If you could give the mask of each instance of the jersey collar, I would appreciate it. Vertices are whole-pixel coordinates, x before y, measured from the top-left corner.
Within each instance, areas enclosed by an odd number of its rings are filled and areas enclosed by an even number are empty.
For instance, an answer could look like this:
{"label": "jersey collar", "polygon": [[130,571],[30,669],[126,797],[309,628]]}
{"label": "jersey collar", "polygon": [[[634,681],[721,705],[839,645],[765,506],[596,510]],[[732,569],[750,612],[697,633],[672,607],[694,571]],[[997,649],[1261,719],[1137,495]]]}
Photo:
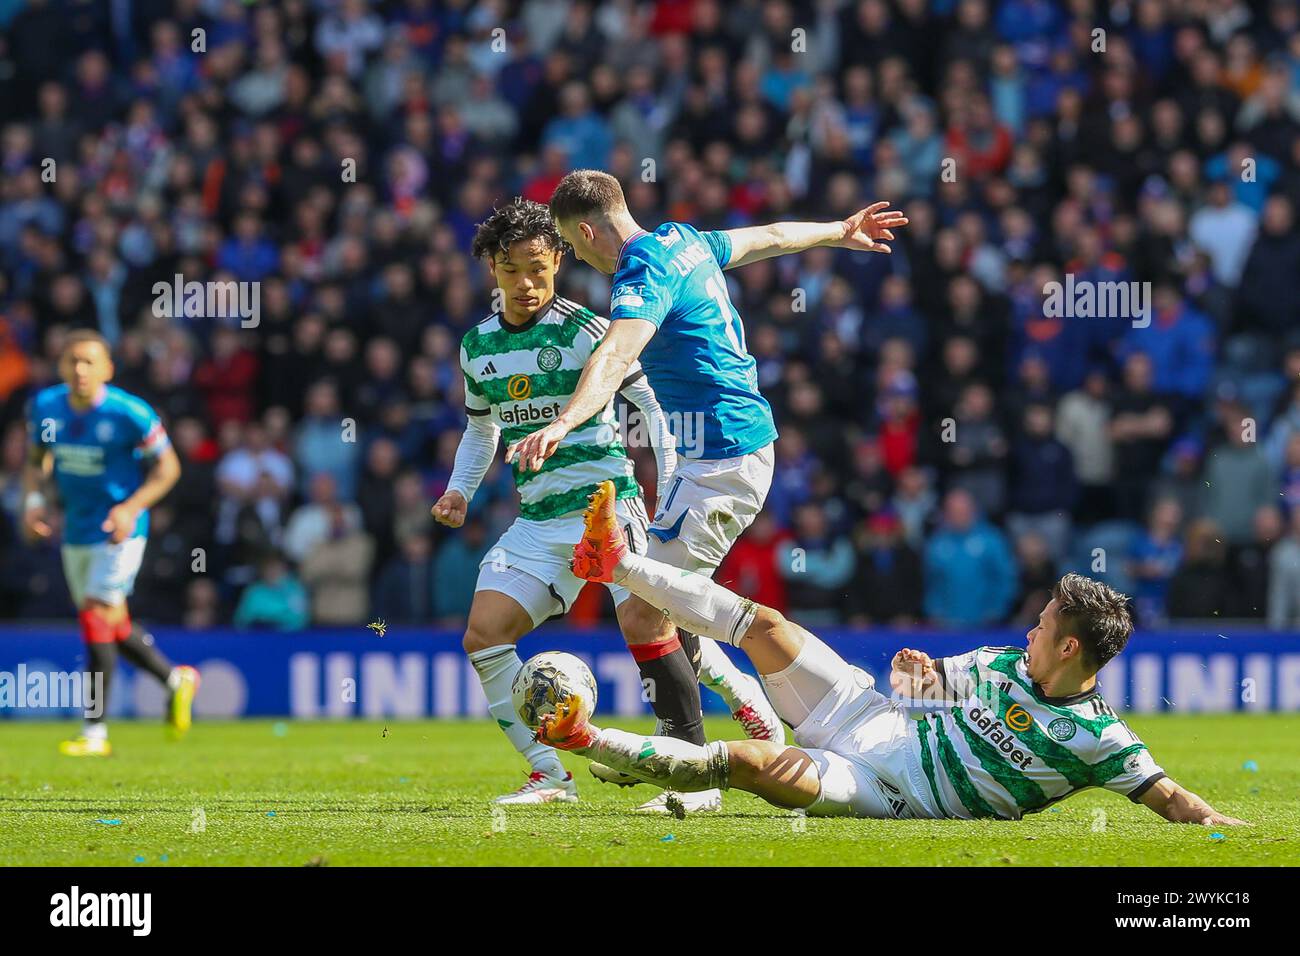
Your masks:
{"label": "jersey collar", "polygon": [[626,238],[621,246],[616,261],[615,274],[621,269],[622,259],[629,245],[636,240],[650,233],[646,230],[638,227],[638,230]]}
{"label": "jersey collar", "polygon": [[72,395],[70,386],[65,396],[65,399],[68,407],[71,412],[78,415],[85,414],[98,408],[104,403],[108,395],[108,385],[102,385],[88,406],[80,409],[72,403]]}
{"label": "jersey collar", "polygon": [[1032,685],[1035,695],[1044,703],[1056,705],[1065,705],[1077,703],[1097,694],[1098,690],[1096,683],[1090,688],[1071,695],[1052,697],[1046,695],[1036,680]]}
{"label": "jersey collar", "polygon": [[558,295],[553,295],[550,300],[527,321],[520,325],[515,325],[504,319],[503,312],[498,322],[504,330],[512,334],[523,333],[534,327],[553,307],[558,299]]}

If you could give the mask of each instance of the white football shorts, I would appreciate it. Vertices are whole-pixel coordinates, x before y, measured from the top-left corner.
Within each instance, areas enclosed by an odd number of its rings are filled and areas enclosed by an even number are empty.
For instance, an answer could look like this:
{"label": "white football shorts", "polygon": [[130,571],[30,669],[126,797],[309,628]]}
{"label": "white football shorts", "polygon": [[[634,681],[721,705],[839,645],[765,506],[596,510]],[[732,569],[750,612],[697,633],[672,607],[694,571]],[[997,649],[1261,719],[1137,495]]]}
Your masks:
{"label": "white football shorts", "polygon": [[83,545],[63,544],[61,551],[65,577],[75,606],[80,609],[85,598],[92,598],[110,606],[121,605],[132,592],[135,580],[141,566],[147,540],[145,536],[135,536],[116,544],[109,541]]}
{"label": "white football shorts", "polygon": [[815,635],[805,632],[805,644],[796,660],[783,671],[761,677],[765,689],[779,716],[794,728],[794,741],[817,766],[822,791],[806,812],[810,815],[885,818],[942,818],[918,762],[914,721],[902,706],[875,690],[872,675],[846,662]]}
{"label": "white football shorts", "polygon": [[[553,616],[567,612],[587,582],[573,575],[571,569],[574,548],[584,531],[583,511],[578,512],[539,522],[518,517],[488,551],[481,563],[475,591],[492,590],[506,594],[524,607],[536,626]],[[617,500],[616,513],[633,552],[645,555],[648,520],[643,502],[638,497]],[[616,607],[630,595],[622,586],[607,583]]]}
{"label": "white football shorts", "polygon": [[762,508],[772,483],[774,466],[774,446],[770,444],[744,456],[721,459],[694,459],[680,457],[664,495],[657,505],[657,513],[649,531],[649,556],[672,566],[712,575],[739,536],[751,524]]}

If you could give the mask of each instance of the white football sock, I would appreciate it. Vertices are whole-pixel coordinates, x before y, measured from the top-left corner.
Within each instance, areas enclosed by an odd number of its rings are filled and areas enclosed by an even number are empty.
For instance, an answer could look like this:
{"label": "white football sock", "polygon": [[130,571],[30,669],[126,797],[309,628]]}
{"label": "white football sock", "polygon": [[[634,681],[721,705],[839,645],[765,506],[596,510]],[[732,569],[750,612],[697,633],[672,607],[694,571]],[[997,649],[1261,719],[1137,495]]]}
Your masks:
{"label": "white football sock", "polygon": [[92,722],[88,721],[83,724],[82,736],[89,739],[100,740],[108,740],[108,728],[106,722],[100,721]]}
{"label": "white football sock", "polygon": [[173,691],[177,690],[180,686],[182,682],[182,672],[180,666],[173,666],[169,672],[165,682],[167,687]]}
{"label": "white football sock", "polygon": [[591,746],[577,751],[593,760],[669,790],[688,792],[728,789],[729,755],[726,741],[718,741],[701,745],[670,737],[637,735],[611,728],[597,730],[596,739]]}
{"label": "white football sock", "polygon": [[511,697],[512,681],[523,664],[513,644],[485,648],[467,654],[476,671],[488,702],[489,711],[517,751],[527,759],[533,770],[563,778],[566,772],[554,749],[535,740],[533,732],[520,719],[514,710]]}
{"label": "white football sock", "polygon": [[694,634],[738,646],[758,610],[755,603],[715,583],[707,576],[675,567],[648,557],[634,554],[629,551],[618,563],[613,576],[615,581],[653,606],[662,609],[674,624]]}

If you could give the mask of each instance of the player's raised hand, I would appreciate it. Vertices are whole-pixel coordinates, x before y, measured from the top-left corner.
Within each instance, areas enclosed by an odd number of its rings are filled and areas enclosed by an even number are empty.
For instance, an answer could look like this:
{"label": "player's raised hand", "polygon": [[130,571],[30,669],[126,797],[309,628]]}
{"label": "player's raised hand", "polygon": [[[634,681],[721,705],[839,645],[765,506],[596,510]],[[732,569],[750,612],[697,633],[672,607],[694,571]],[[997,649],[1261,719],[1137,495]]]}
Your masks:
{"label": "player's raised hand", "polygon": [[505,461],[508,465],[517,461],[520,471],[540,471],[543,462],[553,454],[561,441],[569,433],[569,428],[558,422],[554,422],[533,432],[511,445],[507,450]]}
{"label": "player's raised hand", "polygon": [[870,205],[844,220],[844,237],[832,245],[837,247],[890,254],[892,249],[881,240],[893,241],[893,229],[907,225],[909,221],[901,211],[887,208],[891,205],[885,200]]}
{"label": "player's raised hand", "polygon": [[453,528],[458,528],[463,525],[467,511],[467,501],[459,491],[449,490],[441,496],[431,509],[432,516],[440,524]]}
{"label": "player's raised hand", "polygon": [[107,518],[101,525],[101,530],[109,533],[111,542],[115,544],[120,543],[130,537],[134,530],[139,517],[139,510],[123,501],[110,509]]}

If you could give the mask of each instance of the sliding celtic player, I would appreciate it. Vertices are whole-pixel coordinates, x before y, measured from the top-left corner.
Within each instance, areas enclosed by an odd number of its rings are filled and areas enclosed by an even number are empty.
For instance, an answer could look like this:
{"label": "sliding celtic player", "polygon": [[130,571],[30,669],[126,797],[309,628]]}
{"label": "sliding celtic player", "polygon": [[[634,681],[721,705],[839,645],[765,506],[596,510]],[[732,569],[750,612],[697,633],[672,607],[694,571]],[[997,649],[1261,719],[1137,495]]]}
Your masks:
{"label": "sliding celtic player", "polygon": [[[497,799],[502,803],[572,802],[577,788],[552,749],[535,741],[513,712],[510,686],[521,665],[515,644],[544,620],[567,612],[585,583],[569,570],[573,541],[581,532],[583,507],[602,481],[612,489],[611,512],[633,549],[644,553],[648,520],[627,452],[620,439],[612,402],[568,434],[541,471],[512,471],[520,499],[520,516],[487,553],[481,565],[463,644],[479,677],[493,717],[530,766],[529,779],[520,789]],[[496,211],[476,232],[472,252],[490,265],[502,307],[465,334],[461,347],[467,421],[447,490],[432,509],[436,521],[453,528],[463,525],[468,505],[491,463],[500,437],[512,443],[551,422],[569,399],[587,361],[608,330],[608,321],[553,292],[564,245],[545,206],[517,199]],[[630,369],[618,391],[642,412],[657,461],[659,489],[670,480],[676,464],[675,443],[654,394],[639,366]],[[616,585],[609,585],[621,626],[628,592]],[[689,666],[674,678],[696,680]],[[753,695],[765,704],[756,681]]]}
{"label": "sliding celtic player", "polygon": [[754,740],[701,744],[592,726],[579,707],[563,706],[561,716],[545,718],[537,737],[668,789],[687,792],[729,787],[750,791],[779,806],[805,809],[808,814],[888,818],[1018,819],[1088,787],[1102,787],[1140,802],[1170,821],[1220,825],[1241,824],[1169,779],[1141,741],[1106,704],[1097,688],[1096,673],[1126,645],[1133,628],[1125,597],[1105,585],[1074,573],[1060,578],[1024,647],[985,647],[938,661],[909,648],[895,655],[890,677],[894,700],[876,691],[871,675],[847,663],[818,638],[773,610],[738,596],[708,579],[632,552],[612,517],[609,485],[594,495],[572,566],[579,577],[619,584],[662,610],[678,625],[744,649],[754,664],[780,717],[794,727],[795,748]]}

